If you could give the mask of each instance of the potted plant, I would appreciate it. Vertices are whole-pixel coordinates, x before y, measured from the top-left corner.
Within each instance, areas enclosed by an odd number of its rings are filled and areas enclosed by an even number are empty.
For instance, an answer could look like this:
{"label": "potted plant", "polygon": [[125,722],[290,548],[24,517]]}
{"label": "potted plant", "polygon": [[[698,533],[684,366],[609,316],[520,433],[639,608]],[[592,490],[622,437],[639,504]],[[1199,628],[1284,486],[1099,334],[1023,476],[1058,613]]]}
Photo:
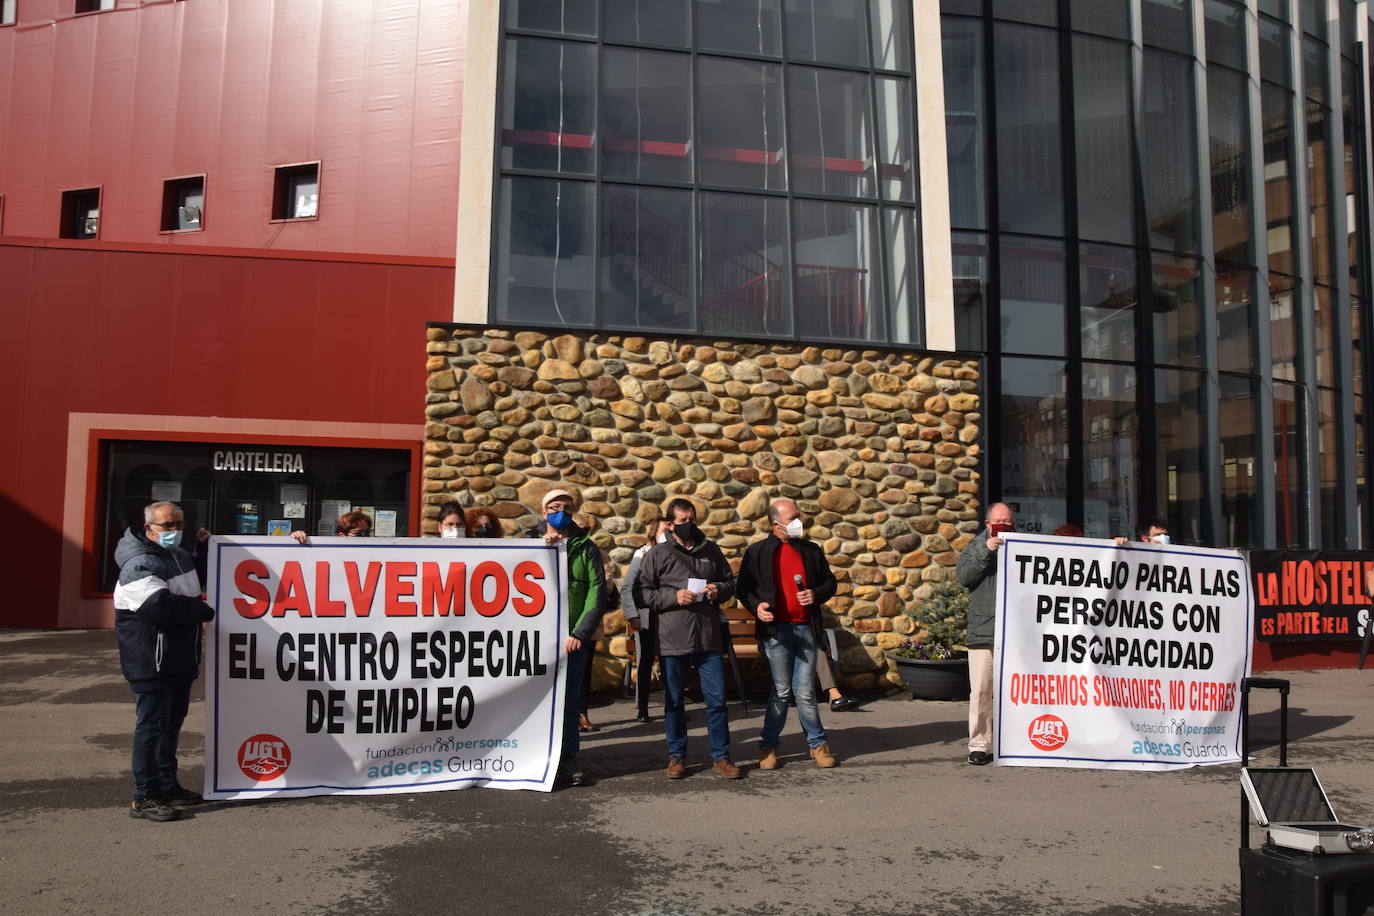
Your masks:
{"label": "potted plant", "polygon": [[966,639],[968,592],[955,582],[944,581],[934,584],[929,595],[904,612],[916,622],[918,630],[915,638],[906,640],[886,653],[915,699],[965,699],[969,694],[968,661],[964,643]]}

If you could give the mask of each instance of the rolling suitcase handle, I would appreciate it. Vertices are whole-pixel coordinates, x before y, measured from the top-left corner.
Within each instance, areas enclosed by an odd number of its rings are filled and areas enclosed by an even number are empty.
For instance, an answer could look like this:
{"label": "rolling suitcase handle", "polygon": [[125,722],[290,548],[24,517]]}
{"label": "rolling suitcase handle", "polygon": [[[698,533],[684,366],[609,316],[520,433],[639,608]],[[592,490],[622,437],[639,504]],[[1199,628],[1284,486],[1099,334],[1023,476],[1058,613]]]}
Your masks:
{"label": "rolling suitcase handle", "polygon": [[[1263,677],[1246,677],[1241,680],[1241,707],[1240,711],[1242,768],[1248,766],[1249,758],[1249,693],[1251,689],[1277,689],[1280,693],[1280,729],[1279,766],[1287,767],[1287,732],[1288,700],[1291,684],[1287,679]],[[1249,849],[1249,830],[1250,810],[1247,796],[1242,791],[1241,797],[1240,842],[1241,849]]]}

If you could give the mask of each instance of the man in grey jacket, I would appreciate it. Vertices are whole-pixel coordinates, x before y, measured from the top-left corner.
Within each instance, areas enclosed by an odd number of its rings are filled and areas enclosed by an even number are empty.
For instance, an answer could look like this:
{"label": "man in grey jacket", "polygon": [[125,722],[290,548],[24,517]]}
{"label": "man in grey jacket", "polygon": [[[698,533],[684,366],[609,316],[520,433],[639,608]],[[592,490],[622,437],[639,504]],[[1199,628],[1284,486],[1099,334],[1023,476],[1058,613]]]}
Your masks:
{"label": "man in grey jacket", "polygon": [[674,525],[666,541],[655,546],[646,554],[632,588],[635,606],[652,614],[664,674],[666,734],[670,759],[665,773],[670,780],[685,777],[687,734],[683,703],[685,685],[692,669],[696,668],[707,711],[708,734],[713,767],[722,778],[739,779],[740,771],[729,759],[730,741],[726,708],[720,605],[734,596],[735,576],[718,546],[707,539],[695,523],[695,506],[681,497],[669,502],[666,513]]}
{"label": "man in grey jacket", "polygon": [[1013,512],[1006,503],[996,503],[988,508],[985,527],[964,548],[959,557],[956,570],[958,582],[969,591],[966,645],[968,649],[970,681],[968,763],[979,766],[992,762],[993,706],[993,654],[997,589],[998,549],[1004,544],[1001,534],[1013,529]]}

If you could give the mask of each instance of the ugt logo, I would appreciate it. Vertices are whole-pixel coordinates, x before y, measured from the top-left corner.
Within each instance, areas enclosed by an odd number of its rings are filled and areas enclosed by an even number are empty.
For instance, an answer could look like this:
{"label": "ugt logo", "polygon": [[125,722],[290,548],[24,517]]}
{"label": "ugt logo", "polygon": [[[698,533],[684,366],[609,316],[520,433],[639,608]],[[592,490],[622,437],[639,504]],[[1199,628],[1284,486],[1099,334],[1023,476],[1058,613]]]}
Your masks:
{"label": "ugt logo", "polygon": [[240,747],[237,757],[238,767],[250,778],[256,781],[269,781],[284,774],[291,762],[291,752],[286,742],[275,735],[267,734],[257,734],[245,740]]}
{"label": "ugt logo", "polygon": [[1055,715],[1046,714],[1033,719],[1028,730],[1029,741],[1037,748],[1043,751],[1053,751],[1059,749],[1067,743],[1069,735],[1067,726],[1063,719]]}

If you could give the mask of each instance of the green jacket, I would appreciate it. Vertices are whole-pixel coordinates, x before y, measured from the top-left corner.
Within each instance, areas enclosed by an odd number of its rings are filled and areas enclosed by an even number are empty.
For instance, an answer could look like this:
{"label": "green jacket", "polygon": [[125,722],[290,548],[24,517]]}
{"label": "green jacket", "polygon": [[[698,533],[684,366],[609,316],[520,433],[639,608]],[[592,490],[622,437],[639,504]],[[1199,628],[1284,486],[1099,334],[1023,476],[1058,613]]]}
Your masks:
{"label": "green jacket", "polygon": [[985,526],[964,548],[957,561],[956,574],[959,583],[969,591],[966,646],[970,648],[989,648],[994,645],[998,574],[998,558],[996,553],[987,548],[988,531]]}
{"label": "green jacket", "polygon": [[600,550],[592,540],[588,530],[575,526],[566,539],[568,582],[569,634],[588,643],[604,616],[606,595],[604,571]]}

